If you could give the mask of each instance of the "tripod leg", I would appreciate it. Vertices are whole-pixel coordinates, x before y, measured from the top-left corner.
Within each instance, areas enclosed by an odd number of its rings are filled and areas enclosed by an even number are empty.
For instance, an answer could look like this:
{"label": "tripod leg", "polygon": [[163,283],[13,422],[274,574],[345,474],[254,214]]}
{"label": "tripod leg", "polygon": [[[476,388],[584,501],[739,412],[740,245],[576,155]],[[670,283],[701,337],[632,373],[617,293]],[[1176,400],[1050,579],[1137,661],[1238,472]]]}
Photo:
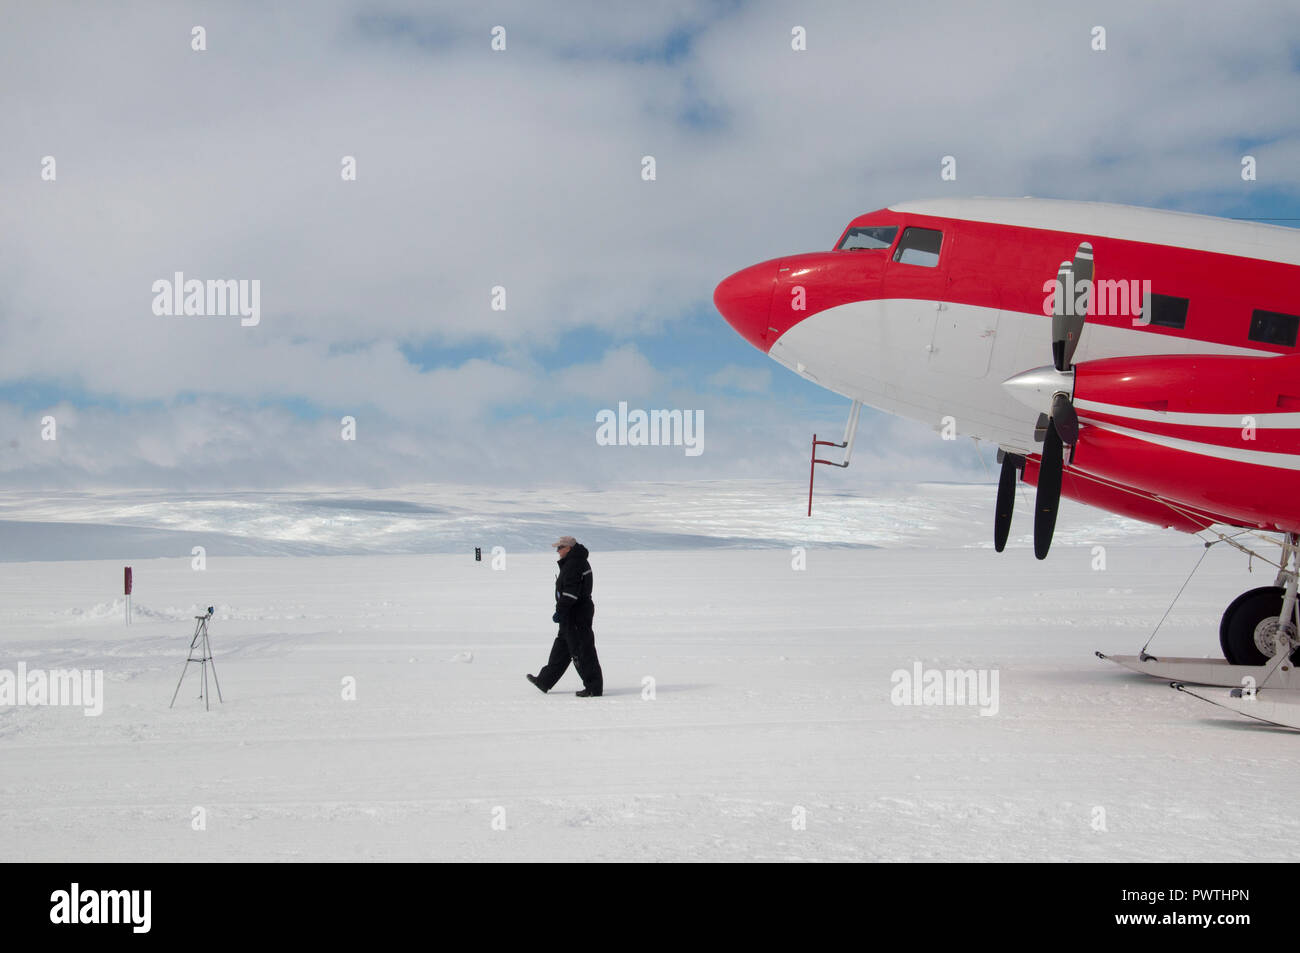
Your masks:
{"label": "tripod leg", "polygon": [[218,693],[219,701],[220,702],[224,703],[224,699],[222,696],[214,660],[210,659],[213,679]]}
{"label": "tripod leg", "polygon": [[213,680],[216,686],[218,693],[219,701],[224,703],[215,666],[215,662],[208,642],[205,635],[205,652],[211,665],[212,669]]}
{"label": "tripod leg", "polygon": [[188,668],[189,661],[188,657],[183,669],[182,674],[178,682],[171,704],[169,704],[169,708],[173,707],[180,688]]}
{"label": "tripod leg", "polygon": [[205,702],[205,711],[210,709],[210,704],[209,695],[207,687],[207,660],[202,661],[202,682],[201,697]]}

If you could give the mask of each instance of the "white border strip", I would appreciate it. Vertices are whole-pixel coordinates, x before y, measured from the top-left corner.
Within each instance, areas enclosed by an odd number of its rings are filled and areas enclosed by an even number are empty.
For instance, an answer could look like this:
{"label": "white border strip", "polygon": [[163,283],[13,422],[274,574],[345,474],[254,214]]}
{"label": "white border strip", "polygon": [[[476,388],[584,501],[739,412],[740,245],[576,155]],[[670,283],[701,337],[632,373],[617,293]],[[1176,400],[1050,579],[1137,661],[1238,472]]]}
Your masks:
{"label": "white border strip", "polygon": [[1252,414],[1228,414],[1173,412],[1110,404],[1089,400],[1075,399],[1074,406],[1080,410],[1087,410],[1144,421],[1193,426],[1222,427],[1236,429],[1244,427],[1247,416],[1252,418],[1257,429],[1269,426],[1281,429],[1300,429],[1300,412],[1291,412]]}

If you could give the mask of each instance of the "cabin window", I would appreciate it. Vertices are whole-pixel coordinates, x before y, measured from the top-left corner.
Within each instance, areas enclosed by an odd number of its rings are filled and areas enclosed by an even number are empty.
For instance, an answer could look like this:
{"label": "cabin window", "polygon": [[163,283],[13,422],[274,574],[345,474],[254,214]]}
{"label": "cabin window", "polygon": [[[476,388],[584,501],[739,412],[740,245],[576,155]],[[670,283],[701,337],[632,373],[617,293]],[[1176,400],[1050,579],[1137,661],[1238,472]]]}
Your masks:
{"label": "cabin window", "polygon": [[942,239],[942,231],[913,227],[907,227],[892,258],[895,262],[930,267],[937,267]]}
{"label": "cabin window", "polygon": [[864,226],[850,228],[841,243],[837,246],[837,250],[870,250],[887,248],[891,246],[899,230],[897,226]]}
{"label": "cabin window", "polygon": [[1300,317],[1292,315],[1256,309],[1252,314],[1249,335],[1250,340],[1262,343],[1292,347],[1296,346],[1297,330],[1300,326]]}
{"label": "cabin window", "polygon": [[1189,299],[1173,296],[1151,293],[1144,305],[1144,316],[1149,324],[1168,328],[1181,329],[1185,327]]}

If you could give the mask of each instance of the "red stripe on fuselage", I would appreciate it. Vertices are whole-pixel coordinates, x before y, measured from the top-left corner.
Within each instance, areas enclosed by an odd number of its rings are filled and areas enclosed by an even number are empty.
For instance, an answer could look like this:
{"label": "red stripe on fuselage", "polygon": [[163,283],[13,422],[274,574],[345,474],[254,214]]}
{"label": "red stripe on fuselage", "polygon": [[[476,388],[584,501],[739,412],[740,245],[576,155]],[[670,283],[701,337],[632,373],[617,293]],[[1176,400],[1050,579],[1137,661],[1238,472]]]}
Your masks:
{"label": "red stripe on fuselage", "polygon": [[[1094,249],[1097,281],[1151,282],[1151,292],[1189,299],[1184,329],[1135,325],[1133,314],[1102,314],[1095,299],[1088,320],[1093,325],[1133,328],[1153,336],[1151,353],[1160,353],[1157,337],[1173,337],[1255,349],[1263,353],[1294,353],[1297,348],[1251,341],[1248,334],[1254,309],[1300,314],[1300,266],[1198,250],[1084,234],[903,213],[884,209],[858,217],[848,226],[897,225],[900,231],[889,249],[813,253],[775,260],[778,270],[770,314],[755,345],[766,352],[788,328],[824,310],[855,301],[891,298],[943,301],[1031,314],[1044,314],[1045,282],[1054,281],[1060,262],[1072,258],[1081,242],[1090,242]],[[933,268],[892,261],[894,252],[908,226],[940,230],[944,235],[938,267]]]}
{"label": "red stripe on fuselage", "polygon": [[1300,428],[1272,428],[1249,425],[1244,416],[1241,424],[1230,426],[1205,426],[1136,419],[1115,414],[1101,413],[1090,409],[1078,411],[1082,422],[1104,426],[1108,424],[1147,433],[1216,446],[1273,453],[1296,454],[1300,449]]}
{"label": "red stripe on fuselage", "polygon": [[1220,522],[1300,532],[1300,500],[1295,495],[1296,471],[1183,452],[1093,426],[1080,435],[1080,445],[1075,463],[1076,469],[1125,485],[1138,487],[1150,494],[1219,515]]}

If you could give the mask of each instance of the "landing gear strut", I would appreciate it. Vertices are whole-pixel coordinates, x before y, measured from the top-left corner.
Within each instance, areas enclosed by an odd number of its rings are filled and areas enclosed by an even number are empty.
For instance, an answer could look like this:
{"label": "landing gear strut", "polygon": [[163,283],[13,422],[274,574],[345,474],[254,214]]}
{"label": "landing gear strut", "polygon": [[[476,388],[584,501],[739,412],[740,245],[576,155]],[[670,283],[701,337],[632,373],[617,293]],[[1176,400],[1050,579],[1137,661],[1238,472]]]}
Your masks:
{"label": "landing gear strut", "polygon": [[[1138,656],[1108,656],[1098,652],[1097,656],[1132,670],[1171,681],[1172,688],[1231,711],[1268,724],[1300,730],[1300,618],[1297,614],[1297,590],[1300,577],[1300,534],[1286,533],[1281,541],[1282,555],[1276,563],[1220,533],[1219,540],[1276,565],[1279,570],[1273,586],[1255,588],[1234,599],[1222,616],[1219,638],[1225,659],[1159,658],[1142,651]],[[1226,694],[1205,689],[1191,690],[1188,685],[1215,686],[1232,689]]]}
{"label": "landing gear strut", "polygon": [[1279,567],[1274,585],[1252,589],[1235,598],[1224,612],[1220,627],[1220,644],[1225,659],[1160,657],[1148,654],[1145,649],[1138,656],[1113,656],[1097,653],[1100,657],[1135,671],[1175,682],[1235,688],[1281,688],[1300,693],[1300,627],[1297,620],[1297,586],[1300,575],[1300,535],[1288,533],[1281,540],[1282,557],[1276,561],[1221,534],[1219,540]]}

